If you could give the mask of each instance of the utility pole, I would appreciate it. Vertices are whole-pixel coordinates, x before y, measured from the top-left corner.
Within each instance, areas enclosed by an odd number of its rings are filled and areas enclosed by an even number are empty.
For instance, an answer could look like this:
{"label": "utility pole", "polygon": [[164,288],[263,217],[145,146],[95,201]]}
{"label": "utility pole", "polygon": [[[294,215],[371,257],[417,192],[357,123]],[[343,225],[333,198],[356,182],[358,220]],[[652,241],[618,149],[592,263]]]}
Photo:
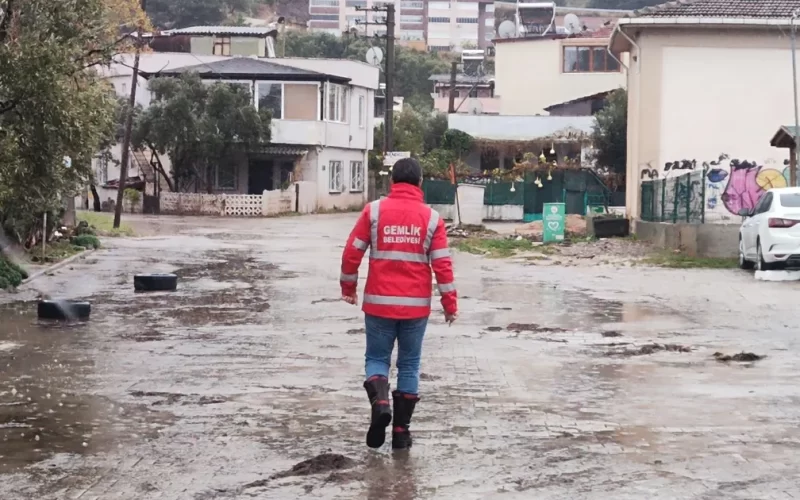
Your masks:
{"label": "utility pole", "polygon": [[453,115],[456,111],[455,104],[455,94],[457,85],[458,63],[457,61],[453,61],[451,67],[450,83],[449,96],[449,100],[448,113]]}
{"label": "utility pole", "polygon": [[387,4],[386,9],[387,43],[386,66],[386,100],[385,123],[384,153],[387,153],[393,150],[394,83],[395,75],[395,4]]}
{"label": "utility pole", "polygon": [[[364,26],[377,25],[386,26],[386,48],[385,67],[384,71],[386,87],[385,96],[386,108],[385,106],[384,139],[383,149],[385,154],[393,150],[393,117],[395,74],[395,43],[396,9],[395,4],[391,3],[381,7],[375,6],[367,8],[363,7],[356,7],[356,11],[375,12],[386,12],[386,17],[380,21],[371,22],[367,20],[363,22],[357,21],[358,25]],[[375,38],[383,38],[379,34]]]}
{"label": "utility pole", "polygon": [[[132,70],[131,89],[128,103],[129,107],[127,111],[123,139],[120,169],[118,184],[118,190],[113,223],[113,228],[118,229],[121,223],[121,216],[124,199],[125,186],[127,182],[127,171],[130,158],[130,153],[133,117],[136,100],[136,96],[139,73],[140,57],[141,49],[143,42],[143,32],[141,26],[137,30],[135,42],[135,53],[134,62]],[[146,0],[141,0],[141,8],[146,14]]]}
{"label": "utility pole", "polygon": [[794,116],[795,120],[794,137],[794,148],[790,150],[792,154],[790,162],[790,186],[794,187],[798,185],[798,174],[797,170],[798,164],[798,151],[800,151],[798,138],[800,137],[800,114],[798,111],[798,91],[796,49],[796,35],[797,27],[796,22],[799,15],[800,17],[800,9],[795,9],[792,14],[791,23],[791,40],[792,62],[793,95],[794,99]]}

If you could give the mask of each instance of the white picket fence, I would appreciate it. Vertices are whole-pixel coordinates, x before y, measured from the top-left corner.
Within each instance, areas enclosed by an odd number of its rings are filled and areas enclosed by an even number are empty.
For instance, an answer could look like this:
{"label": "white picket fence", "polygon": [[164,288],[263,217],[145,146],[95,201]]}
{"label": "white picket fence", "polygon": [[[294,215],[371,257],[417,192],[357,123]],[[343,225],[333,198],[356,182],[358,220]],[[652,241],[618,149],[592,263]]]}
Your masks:
{"label": "white picket fence", "polygon": [[169,192],[161,193],[160,200],[160,213],[178,215],[209,215],[239,217],[255,217],[276,215],[295,211],[296,201],[295,189],[292,185],[288,190],[264,191],[262,195],[224,194],[175,193]]}

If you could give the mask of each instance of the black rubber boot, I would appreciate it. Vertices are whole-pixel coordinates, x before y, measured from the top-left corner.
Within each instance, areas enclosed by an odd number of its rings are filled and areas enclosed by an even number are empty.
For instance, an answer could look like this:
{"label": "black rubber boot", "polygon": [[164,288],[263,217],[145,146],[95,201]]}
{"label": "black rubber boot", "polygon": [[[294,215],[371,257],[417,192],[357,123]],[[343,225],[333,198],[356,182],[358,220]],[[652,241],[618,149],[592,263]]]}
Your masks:
{"label": "black rubber boot", "polygon": [[374,376],[367,380],[364,384],[371,406],[371,421],[366,440],[367,446],[371,448],[379,448],[384,444],[386,428],[390,425],[392,419],[392,415],[389,397],[389,383],[387,378],[380,376]]}
{"label": "black rubber boot", "polygon": [[394,403],[394,418],[392,434],[392,448],[396,450],[406,449],[412,447],[412,439],[409,427],[416,404],[419,400],[418,396],[397,391],[392,392]]}

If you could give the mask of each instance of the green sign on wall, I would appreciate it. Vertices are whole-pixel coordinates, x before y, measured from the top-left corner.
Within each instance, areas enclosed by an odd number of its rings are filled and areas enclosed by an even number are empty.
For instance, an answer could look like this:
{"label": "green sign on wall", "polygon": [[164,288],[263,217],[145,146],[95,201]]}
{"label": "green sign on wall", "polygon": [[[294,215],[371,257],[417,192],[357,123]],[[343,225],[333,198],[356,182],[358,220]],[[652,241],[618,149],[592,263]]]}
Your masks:
{"label": "green sign on wall", "polygon": [[543,206],[543,240],[546,244],[548,242],[563,241],[565,233],[565,203],[545,203]]}

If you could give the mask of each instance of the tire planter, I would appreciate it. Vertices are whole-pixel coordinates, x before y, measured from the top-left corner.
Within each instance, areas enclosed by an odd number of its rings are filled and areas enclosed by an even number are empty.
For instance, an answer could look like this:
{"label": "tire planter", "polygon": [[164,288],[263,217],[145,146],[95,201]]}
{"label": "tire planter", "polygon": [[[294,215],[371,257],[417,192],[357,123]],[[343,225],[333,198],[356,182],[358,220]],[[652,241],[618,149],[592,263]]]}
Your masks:
{"label": "tire planter", "polygon": [[87,302],[63,300],[43,300],[38,302],[37,313],[39,319],[47,320],[70,321],[85,321],[89,319],[91,312],[91,304]]}
{"label": "tire planter", "polygon": [[593,228],[593,233],[596,238],[625,237],[629,235],[630,229],[630,221],[626,218],[615,218],[593,217],[591,220]]}
{"label": "tire planter", "polygon": [[142,274],[134,276],[134,287],[135,291],[140,292],[171,291],[176,291],[178,278],[176,274]]}

